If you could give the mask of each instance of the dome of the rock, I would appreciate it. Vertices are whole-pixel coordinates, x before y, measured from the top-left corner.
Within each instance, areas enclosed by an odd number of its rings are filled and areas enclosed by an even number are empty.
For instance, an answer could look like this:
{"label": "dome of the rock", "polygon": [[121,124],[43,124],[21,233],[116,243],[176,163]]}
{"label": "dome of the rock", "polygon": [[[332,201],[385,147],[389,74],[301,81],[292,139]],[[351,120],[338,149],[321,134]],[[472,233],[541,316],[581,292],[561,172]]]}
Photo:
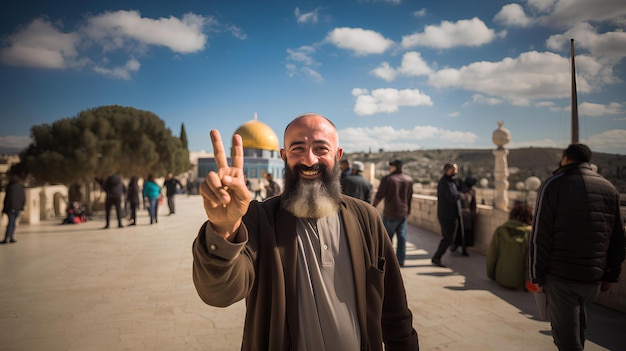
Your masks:
{"label": "dome of the rock", "polygon": [[247,122],[242,125],[236,130],[235,134],[239,134],[242,138],[243,148],[257,149],[275,151],[279,150],[279,142],[276,133],[266,124],[255,119]]}

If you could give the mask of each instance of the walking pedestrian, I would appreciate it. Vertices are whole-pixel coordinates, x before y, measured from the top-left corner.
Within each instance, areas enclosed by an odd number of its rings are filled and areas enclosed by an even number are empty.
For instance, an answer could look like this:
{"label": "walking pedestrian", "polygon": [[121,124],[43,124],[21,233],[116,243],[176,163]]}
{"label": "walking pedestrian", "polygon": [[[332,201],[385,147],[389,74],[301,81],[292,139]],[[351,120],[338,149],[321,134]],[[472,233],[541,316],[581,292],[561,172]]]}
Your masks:
{"label": "walking pedestrian", "polygon": [[451,163],[446,163],[443,168],[444,172],[438,183],[437,192],[437,217],[441,227],[442,238],[437,250],[431,260],[432,264],[441,267],[445,267],[441,260],[447,249],[454,241],[460,223],[461,209],[460,201],[461,195],[458,189],[454,178],[458,173],[458,168],[457,164]]}
{"label": "walking pedestrian", "polygon": [[173,177],[173,173],[169,172],[165,181],[163,185],[166,189],[166,194],[169,211],[169,215],[175,214],[175,197],[179,189],[183,189],[183,185],[177,178]]}
{"label": "walking pedestrian", "polygon": [[14,236],[15,231],[19,217],[25,206],[25,191],[21,179],[16,175],[11,175],[9,182],[5,190],[5,195],[2,213],[6,213],[8,217],[8,221],[5,234],[4,240],[0,242],[1,244],[16,243]]}
{"label": "walking pedestrian", "polygon": [[396,251],[397,259],[401,267],[404,266],[406,251],[406,242],[407,218],[411,211],[411,205],[413,192],[412,187],[413,183],[411,178],[402,172],[403,161],[399,160],[394,160],[389,163],[389,168],[390,174],[382,178],[372,206],[376,207],[384,198],[383,222],[391,241],[396,233],[397,235],[397,244]]}
{"label": "walking pedestrian", "polygon": [[149,211],[150,219],[150,224],[158,223],[158,212],[159,200],[161,196],[161,187],[156,183],[153,175],[149,174],[146,180],[143,185],[143,191],[142,191],[144,199]]}
{"label": "walking pedestrian", "polygon": [[136,224],[137,214],[137,210],[139,207],[139,192],[138,177],[133,175],[130,179],[127,194],[128,201],[130,205],[130,219],[132,222],[128,225],[133,226],[137,225]]}
{"label": "walking pedestrian", "polygon": [[118,229],[123,227],[122,223],[121,202],[122,198],[126,193],[126,189],[119,174],[111,173],[104,182],[98,180],[106,194],[105,205],[105,217],[106,223],[104,229],[108,229],[110,222],[111,207],[115,207],[118,224]]}

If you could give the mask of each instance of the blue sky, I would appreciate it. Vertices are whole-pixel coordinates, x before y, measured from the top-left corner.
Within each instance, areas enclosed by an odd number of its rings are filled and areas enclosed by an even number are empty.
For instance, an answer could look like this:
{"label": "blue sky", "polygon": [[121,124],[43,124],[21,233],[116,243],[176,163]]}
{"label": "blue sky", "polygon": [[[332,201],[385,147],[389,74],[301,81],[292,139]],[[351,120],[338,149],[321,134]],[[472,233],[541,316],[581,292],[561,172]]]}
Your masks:
{"label": "blue sky", "polygon": [[218,128],[226,137],[255,115],[275,130],[281,141],[285,124],[303,112],[317,112],[330,118],[339,129],[340,143],[346,152],[446,148],[494,148],[491,137],[500,120],[513,136],[507,147],[565,147],[570,139],[570,38],[575,38],[580,130],[580,139],[597,151],[626,154],[626,7],[623,0],[429,1],[387,0],[292,1],[221,0],[193,1],[39,1],[23,0],[0,12],[0,146],[27,146],[31,126],[77,115],[81,111],[111,103],[155,112],[177,136],[184,122],[191,151],[211,150],[209,131]]}

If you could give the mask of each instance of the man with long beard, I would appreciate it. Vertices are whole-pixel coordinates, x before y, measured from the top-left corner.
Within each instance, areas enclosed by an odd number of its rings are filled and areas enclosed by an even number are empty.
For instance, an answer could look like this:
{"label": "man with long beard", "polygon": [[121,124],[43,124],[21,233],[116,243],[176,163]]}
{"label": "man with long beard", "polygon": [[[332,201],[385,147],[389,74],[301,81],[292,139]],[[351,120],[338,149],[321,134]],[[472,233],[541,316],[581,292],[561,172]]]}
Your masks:
{"label": "man with long beard", "polygon": [[408,307],[402,278],[392,245],[376,210],[365,203],[341,194],[339,162],[343,151],[338,145],[337,131],[332,122],[320,115],[309,113],[297,117],[285,128],[284,147],[279,153],[285,162],[285,192],[263,202],[251,201],[243,176],[243,151],[241,137],[234,134],[232,142],[232,165],[228,166],[219,131],[210,131],[218,172],[209,172],[200,189],[208,221],[202,226],[193,246],[193,278],[196,289],[202,300],[209,305],[225,307],[245,298],[247,309],[241,350],[394,350],[411,351],[419,349],[417,333],[412,326],[412,314]]}

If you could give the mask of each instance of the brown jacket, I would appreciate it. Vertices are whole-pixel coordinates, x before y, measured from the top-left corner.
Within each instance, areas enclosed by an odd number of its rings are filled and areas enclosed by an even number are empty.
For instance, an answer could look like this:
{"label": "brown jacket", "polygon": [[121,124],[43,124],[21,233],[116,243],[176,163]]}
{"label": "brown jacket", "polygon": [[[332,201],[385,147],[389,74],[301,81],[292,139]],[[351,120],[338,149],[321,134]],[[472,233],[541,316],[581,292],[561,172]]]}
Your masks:
{"label": "brown jacket", "polygon": [[[280,195],[261,203],[252,201],[238,235],[238,243],[230,243],[218,236],[205,234],[206,222],[202,227],[193,245],[193,278],[196,289],[202,300],[209,305],[225,307],[246,297],[247,311],[241,350],[294,350],[297,344],[298,318],[296,259],[297,249],[296,218],[280,206]],[[410,351],[419,350],[417,333],[412,326],[412,314],[407,305],[405,290],[398,263],[391,243],[378,214],[372,206],[343,195],[340,212],[346,231],[353,268],[361,338],[361,350],[383,350],[383,342],[387,351]]]}

